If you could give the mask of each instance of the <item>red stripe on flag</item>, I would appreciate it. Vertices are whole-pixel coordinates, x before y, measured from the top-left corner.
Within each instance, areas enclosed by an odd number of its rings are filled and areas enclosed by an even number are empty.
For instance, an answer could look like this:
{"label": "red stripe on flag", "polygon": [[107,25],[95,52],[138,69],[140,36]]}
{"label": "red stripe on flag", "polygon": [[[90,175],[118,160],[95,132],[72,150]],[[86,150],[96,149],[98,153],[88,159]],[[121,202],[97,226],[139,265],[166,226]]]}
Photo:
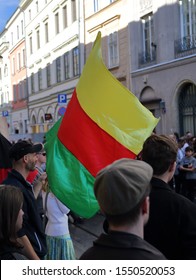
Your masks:
{"label": "red stripe on flag", "polygon": [[7,178],[8,172],[12,169],[1,168],[0,171],[0,184],[1,184],[3,180]]}
{"label": "red stripe on flag", "polygon": [[117,141],[102,129],[93,121],[91,120],[81,107],[79,103],[77,98],[76,91],[74,91],[72,98],[69,104],[66,112],[64,116],[60,127],[58,133],[58,137],[61,142],[85,167],[94,177],[98,171],[114,161],[121,158],[134,158],[137,156]]}

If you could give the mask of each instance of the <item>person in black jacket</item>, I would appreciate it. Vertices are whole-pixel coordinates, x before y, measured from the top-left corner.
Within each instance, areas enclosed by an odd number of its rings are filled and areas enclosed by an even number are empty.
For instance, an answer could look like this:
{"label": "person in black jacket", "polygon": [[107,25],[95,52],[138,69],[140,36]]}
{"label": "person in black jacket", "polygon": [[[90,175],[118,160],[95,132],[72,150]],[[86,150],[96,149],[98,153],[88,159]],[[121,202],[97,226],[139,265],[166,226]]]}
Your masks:
{"label": "person in black jacket", "polygon": [[28,259],[21,252],[22,246],[17,239],[17,231],[22,227],[23,217],[24,213],[22,209],[23,201],[23,195],[20,189],[16,187],[7,185],[1,185],[0,188],[0,260],[23,260]]}
{"label": "person in black jacket", "polygon": [[142,153],[142,159],[153,167],[153,177],[151,181],[152,189],[150,196],[150,218],[144,230],[144,239],[160,250],[168,259],[180,260],[183,259],[196,259],[196,205],[184,197],[178,194],[169,187],[168,183],[172,178],[176,168],[177,147],[176,143],[167,136],[151,135],[144,143]]}
{"label": "person in black jacket", "polygon": [[93,247],[89,248],[79,259],[83,260],[87,259],[92,260],[141,260],[146,259],[150,260],[165,259],[162,253],[145,241],[143,239],[143,228],[148,219],[149,213],[149,204],[150,182],[152,175],[152,168],[147,164],[139,160],[125,159],[120,159],[100,171],[96,177],[94,188],[95,195],[98,201],[101,210],[105,215],[109,225],[108,234],[103,233],[94,243]]}
{"label": "person in black jacket", "polygon": [[10,157],[13,161],[13,169],[9,172],[8,176],[3,182],[3,184],[16,186],[22,190],[24,198],[23,208],[24,214],[23,225],[22,229],[18,231],[18,236],[23,247],[23,252],[27,258],[32,259],[43,259],[47,251],[46,244],[46,238],[43,230],[43,226],[41,218],[38,211],[37,206],[36,199],[41,189],[43,184],[45,183],[46,175],[45,173],[42,174],[34,187],[26,181],[29,171],[34,170],[37,159],[36,153],[40,152],[43,148],[42,144],[38,144],[34,145],[27,141],[19,141],[12,146],[9,152]]}

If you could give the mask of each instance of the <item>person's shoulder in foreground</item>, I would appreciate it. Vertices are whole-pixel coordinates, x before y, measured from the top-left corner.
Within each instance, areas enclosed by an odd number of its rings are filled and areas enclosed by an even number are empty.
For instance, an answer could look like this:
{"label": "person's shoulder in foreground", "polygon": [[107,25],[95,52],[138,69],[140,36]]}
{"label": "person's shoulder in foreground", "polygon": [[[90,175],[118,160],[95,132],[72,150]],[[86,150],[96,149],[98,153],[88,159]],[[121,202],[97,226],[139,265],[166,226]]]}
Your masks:
{"label": "person's shoulder in foreground", "polygon": [[150,218],[144,230],[144,239],[160,250],[169,259],[196,259],[196,205],[184,197],[176,193],[170,187],[168,183],[173,177],[176,167],[177,152],[178,148],[174,141],[173,141],[168,137],[164,135],[151,135],[144,143],[142,153],[142,159],[150,165],[153,169],[153,177],[151,181],[152,189],[150,196]]}
{"label": "person's shoulder in foreground", "polygon": [[94,192],[99,204],[101,210],[106,217],[109,227],[108,234],[102,234],[94,243],[92,247],[85,252],[79,259],[95,259],[93,260],[109,259],[113,260],[126,259],[134,260],[149,259],[153,260],[160,259],[165,259],[164,255],[155,248],[145,241],[143,239],[144,224],[148,221],[149,213],[149,195],[151,187],[150,184],[153,172],[151,166],[142,161],[129,159],[120,159],[111,164],[103,169],[97,174],[94,186]]}

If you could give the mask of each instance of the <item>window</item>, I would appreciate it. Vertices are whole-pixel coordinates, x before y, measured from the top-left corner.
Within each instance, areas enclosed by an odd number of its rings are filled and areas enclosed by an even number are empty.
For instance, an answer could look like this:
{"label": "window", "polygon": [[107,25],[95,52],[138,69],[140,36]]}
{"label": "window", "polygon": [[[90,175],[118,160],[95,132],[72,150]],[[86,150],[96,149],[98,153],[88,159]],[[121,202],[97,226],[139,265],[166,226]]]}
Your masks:
{"label": "window", "polygon": [[154,60],[155,58],[155,47],[156,49],[154,42],[154,28],[153,15],[151,14],[142,18],[142,26],[143,44],[143,61],[145,62],[149,62]]}
{"label": "window", "polygon": [[94,0],[94,12],[97,12],[98,10],[98,0]]}
{"label": "window", "polygon": [[75,0],[71,0],[71,6],[72,18],[72,22],[76,21],[77,18],[76,13],[76,1]]}
{"label": "window", "polygon": [[31,76],[31,93],[34,93],[35,92],[34,83],[34,73],[32,73]]}
{"label": "window", "polygon": [[38,1],[36,1],[36,12],[38,13],[39,12],[39,8]]}
{"label": "window", "polygon": [[15,57],[13,57],[12,60],[12,75],[15,75]]}
{"label": "window", "polygon": [[13,46],[13,32],[11,32],[11,43]]}
{"label": "window", "polygon": [[19,100],[21,100],[23,99],[23,91],[22,82],[20,81],[18,86],[19,92],[18,90]]}
{"label": "window", "polygon": [[37,49],[41,48],[40,47],[40,31],[38,29],[36,33],[37,33]]}
{"label": "window", "polygon": [[17,86],[15,85],[13,85],[13,97],[15,103],[17,100]]}
{"label": "window", "polygon": [[48,43],[49,41],[49,37],[48,26],[48,22],[46,22],[45,25],[45,43]]}
{"label": "window", "polygon": [[59,13],[56,13],[55,16],[55,29],[57,35],[59,32]]}
{"label": "window", "polygon": [[109,59],[109,68],[114,67],[119,65],[119,57],[118,40],[118,33],[116,32],[110,34],[108,40],[110,41],[108,41],[109,57],[108,55]]}
{"label": "window", "polygon": [[17,39],[19,39],[19,26],[17,24]]}
{"label": "window", "polygon": [[61,61],[59,56],[56,60],[56,79],[57,83],[61,81]]}
{"label": "window", "polygon": [[31,10],[29,10],[29,22],[31,19]]}
{"label": "window", "polygon": [[66,28],[68,26],[67,21],[67,6],[64,6],[63,9],[63,27]]}
{"label": "window", "polygon": [[30,36],[29,39],[30,53],[31,54],[33,54],[33,50],[32,41],[32,36]]}
{"label": "window", "polygon": [[26,98],[27,96],[27,89],[26,84],[26,80],[25,78],[22,82],[23,94],[23,98]]}
{"label": "window", "polygon": [[23,67],[25,67],[26,63],[26,60],[25,49],[22,50],[23,63]]}
{"label": "window", "polygon": [[21,34],[24,35],[24,29],[23,20],[21,20]]}
{"label": "window", "polygon": [[193,48],[191,47],[196,47],[196,1],[194,0],[181,0],[183,1],[179,1],[180,5],[181,25],[181,35],[184,45],[185,48],[188,49]]}
{"label": "window", "polygon": [[19,52],[18,54],[18,70],[22,69],[21,68],[21,57]]}
{"label": "window", "polygon": [[38,89],[41,90],[42,88],[42,69],[39,69],[38,72]]}
{"label": "window", "polygon": [[75,76],[79,75],[79,48],[77,47],[73,49],[73,75]]}
{"label": "window", "polygon": [[64,59],[64,68],[65,76],[65,80],[70,78],[70,61],[69,52],[67,52],[66,54],[65,52]]}
{"label": "window", "polygon": [[50,87],[51,85],[51,75],[50,64],[47,64],[46,72],[47,78],[47,87]]}
{"label": "window", "polygon": [[7,64],[5,64],[4,69],[4,77],[7,77],[8,75],[8,68]]}

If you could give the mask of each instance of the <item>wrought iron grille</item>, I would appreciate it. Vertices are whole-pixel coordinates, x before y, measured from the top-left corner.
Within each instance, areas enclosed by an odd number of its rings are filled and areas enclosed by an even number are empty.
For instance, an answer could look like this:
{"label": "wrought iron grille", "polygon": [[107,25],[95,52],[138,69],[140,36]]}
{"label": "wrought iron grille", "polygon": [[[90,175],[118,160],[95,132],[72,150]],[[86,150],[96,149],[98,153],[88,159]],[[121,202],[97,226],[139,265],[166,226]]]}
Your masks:
{"label": "wrought iron grille", "polygon": [[192,135],[196,135],[196,86],[192,84],[188,83],[190,84],[186,84],[182,89],[179,95],[179,117],[180,131],[180,135],[183,135],[187,132],[185,131],[190,131],[194,134]]}
{"label": "wrought iron grille", "polygon": [[186,36],[181,38],[177,40],[175,40],[175,58],[182,57],[189,55],[194,54],[196,53],[196,34],[191,34],[193,35]]}

